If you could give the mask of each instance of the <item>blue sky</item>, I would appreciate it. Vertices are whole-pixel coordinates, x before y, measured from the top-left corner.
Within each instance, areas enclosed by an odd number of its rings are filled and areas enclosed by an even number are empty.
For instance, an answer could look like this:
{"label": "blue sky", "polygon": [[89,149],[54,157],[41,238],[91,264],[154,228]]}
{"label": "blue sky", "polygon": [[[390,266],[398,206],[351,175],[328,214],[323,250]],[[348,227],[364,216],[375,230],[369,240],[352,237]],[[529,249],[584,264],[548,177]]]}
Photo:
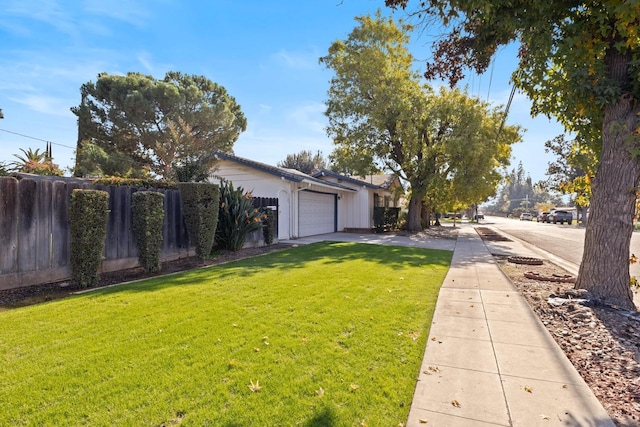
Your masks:
{"label": "blue sky", "polygon": [[[274,165],[288,154],[306,150],[320,150],[326,155],[332,151],[332,143],[325,133],[324,103],[332,73],[317,62],[334,40],[346,38],[355,25],[354,16],[373,14],[380,7],[385,14],[392,14],[384,5],[384,0],[339,0],[281,1],[249,0],[238,1],[202,0],[3,0],[0,4],[0,104],[5,118],[0,121],[0,161],[11,162],[20,148],[45,149],[45,140],[53,143],[54,162],[65,168],[72,167],[77,134],[76,117],[68,110],[80,102],[79,87],[103,72],[114,74],[135,71],[161,78],[168,71],[202,75],[225,87],[241,106],[248,120],[248,127],[233,147],[237,155]],[[542,117],[532,119],[529,114],[530,104],[522,94],[517,93],[512,103],[508,123],[519,124],[527,129],[523,142],[513,146],[512,168],[521,161],[534,181],[544,179],[547,162],[554,159],[544,153],[544,142],[562,133],[562,127]],[[510,93],[509,78],[516,65],[514,48],[500,51],[493,68],[493,75],[469,76],[464,83],[470,92],[494,104],[506,104]],[[411,51],[418,60],[429,58],[429,39],[417,33],[412,38]],[[395,12],[394,17],[403,18],[404,12]]]}

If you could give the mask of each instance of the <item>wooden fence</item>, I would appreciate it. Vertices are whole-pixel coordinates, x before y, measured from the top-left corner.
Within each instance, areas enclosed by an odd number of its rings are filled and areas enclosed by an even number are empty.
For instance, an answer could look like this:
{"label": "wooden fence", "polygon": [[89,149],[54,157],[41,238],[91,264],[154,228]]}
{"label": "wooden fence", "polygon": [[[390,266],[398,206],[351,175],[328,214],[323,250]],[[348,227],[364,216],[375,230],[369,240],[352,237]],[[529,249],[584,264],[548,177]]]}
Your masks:
{"label": "wooden fence", "polygon": [[[109,212],[104,254],[101,271],[112,271],[135,267],[137,263],[137,251],[131,227],[131,194],[139,188],[94,185],[88,180],[68,178],[20,175],[18,179],[11,177],[0,177],[0,289],[4,289],[66,279],[70,276],[69,264],[70,250],[69,205],[71,192],[78,188],[105,190],[109,193]],[[193,255],[183,221],[178,190],[155,190],[165,194],[165,219],[163,225],[163,244],[161,257],[163,261]]]}
{"label": "wooden fence", "polygon": [[[0,289],[6,289],[68,279],[70,275],[69,261],[70,253],[69,205],[71,192],[76,188],[99,189],[109,192],[109,214],[103,261],[101,267],[102,272],[115,271],[138,266],[137,251],[132,231],[131,196],[139,188],[94,185],[91,181],[73,178],[50,177],[21,174],[18,179],[11,177],[0,177]],[[180,205],[179,190],[154,190],[165,194],[164,203],[163,241],[161,260],[165,261],[194,255],[194,249],[190,247]],[[277,199],[254,198],[254,207],[277,206]],[[260,246],[261,232],[250,238],[250,246]]]}

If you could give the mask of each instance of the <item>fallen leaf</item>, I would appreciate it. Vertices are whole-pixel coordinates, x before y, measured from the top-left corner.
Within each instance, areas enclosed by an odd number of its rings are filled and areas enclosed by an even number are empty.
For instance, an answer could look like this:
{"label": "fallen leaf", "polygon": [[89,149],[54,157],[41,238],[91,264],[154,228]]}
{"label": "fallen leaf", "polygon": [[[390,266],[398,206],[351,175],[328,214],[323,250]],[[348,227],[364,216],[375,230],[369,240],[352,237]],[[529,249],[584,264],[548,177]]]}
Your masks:
{"label": "fallen leaf", "polygon": [[316,389],[316,393],[319,397],[323,397],[325,393],[322,387],[320,387],[317,391]]}
{"label": "fallen leaf", "polygon": [[256,352],[259,352],[260,350],[260,348],[256,348],[258,347],[254,348],[255,353]]}
{"label": "fallen leaf", "polygon": [[359,385],[355,384],[350,384],[350,389],[352,392],[357,390],[359,389]]}
{"label": "fallen leaf", "polygon": [[525,386],[524,389],[526,392],[531,393],[532,393],[532,388],[528,386]]}
{"label": "fallen leaf", "polygon": [[562,388],[567,389],[568,389],[568,387],[565,383],[562,387]]}
{"label": "fallen leaf", "polygon": [[461,406],[461,404],[456,400],[454,400],[450,403],[455,407],[460,408]]}
{"label": "fallen leaf", "polygon": [[431,338],[432,341],[436,341],[437,339],[435,336]]}
{"label": "fallen leaf", "polygon": [[255,385],[251,379],[250,382],[251,384],[248,386],[251,391],[254,392],[259,392],[261,389],[261,387],[258,380],[256,380]]}
{"label": "fallen leaf", "polygon": [[471,304],[470,307],[473,308],[474,308],[474,304]]}
{"label": "fallen leaf", "polygon": [[550,420],[550,417],[546,415],[542,414],[541,417],[543,420]]}
{"label": "fallen leaf", "polygon": [[419,422],[425,424],[429,422],[425,419],[419,419]]}

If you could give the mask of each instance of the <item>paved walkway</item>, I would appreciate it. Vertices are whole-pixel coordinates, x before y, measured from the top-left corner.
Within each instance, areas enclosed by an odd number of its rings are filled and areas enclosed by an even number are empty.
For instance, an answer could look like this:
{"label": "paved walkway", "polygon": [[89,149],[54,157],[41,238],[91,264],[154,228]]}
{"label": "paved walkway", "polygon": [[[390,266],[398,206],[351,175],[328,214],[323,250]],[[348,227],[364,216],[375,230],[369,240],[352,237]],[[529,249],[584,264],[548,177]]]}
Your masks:
{"label": "paved walkway", "polygon": [[[440,292],[414,397],[407,426],[444,426],[614,426],[607,413],[526,302],[499,268],[486,245],[471,226],[463,226],[460,230],[451,265]],[[525,256],[534,256],[525,248],[514,242],[507,245],[502,243],[493,250]]]}
{"label": "paved walkway", "polygon": [[480,426],[554,426],[597,427],[614,425],[604,409],[526,302],[496,264],[491,253],[515,254],[522,256],[539,256],[517,241],[484,243],[470,224],[461,224],[458,240],[426,239],[380,235],[337,233],[294,240],[287,243],[305,244],[325,240],[401,245],[454,250],[452,263],[440,292],[408,420],[407,426],[467,427]]}

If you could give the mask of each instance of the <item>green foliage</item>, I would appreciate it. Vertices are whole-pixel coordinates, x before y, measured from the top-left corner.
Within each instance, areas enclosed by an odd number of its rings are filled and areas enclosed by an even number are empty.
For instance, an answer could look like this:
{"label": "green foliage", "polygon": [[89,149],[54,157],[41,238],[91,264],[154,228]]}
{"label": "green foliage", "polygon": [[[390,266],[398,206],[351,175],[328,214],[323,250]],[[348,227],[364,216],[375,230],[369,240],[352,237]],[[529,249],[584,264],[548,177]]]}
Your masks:
{"label": "green foliage", "polygon": [[595,172],[598,160],[598,154],[593,152],[591,148],[587,146],[581,145],[579,140],[570,141],[565,139],[563,134],[549,141],[545,142],[545,152],[551,152],[556,156],[556,160],[548,164],[547,174],[549,177],[546,185],[550,188],[562,194],[571,194],[577,206],[588,206],[591,195],[591,177],[595,176]]}
{"label": "green foliage", "polygon": [[282,168],[295,169],[306,174],[310,174],[315,169],[323,169],[327,168],[327,163],[321,151],[317,151],[314,155],[311,150],[304,150],[297,153],[287,155],[285,161],[278,162],[277,166]]}
{"label": "green foliage", "polygon": [[520,162],[517,168],[512,169],[506,176],[506,183],[500,188],[495,204],[485,207],[486,211],[505,215],[518,216],[522,211],[530,212],[533,210],[545,210],[539,207],[549,206],[564,205],[564,203],[558,194],[552,194],[546,191],[546,187],[544,182],[538,182],[534,184],[529,176]]}
{"label": "green foliage", "polygon": [[69,220],[71,240],[70,249],[70,257],[71,277],[73,282],[77,287],[84,288],[94,286],[99,280],[99,269],[102,259],[107,229],[108,209],[108,192],[97,190],[74,189],[72,193],[69,211]]}
{"label": "green foliage", "polygon": [[148,272],[153,272],[160,271],[161,267],[160,257],[163,239],[162,230],[164,215],[164,194],[158,192],[144,191],[139,191],[132,194],[132,228],[138,253],[138,259],[141,266]]}
{"label": "green foliage", "polygon": [[13,155],[20,161],[12,162],[13,171],[23,173],[27,173],[39,175],[54,176],[63,176],[64,174],[57,164],[54,164],[48,150],[41,152],[40,149],[33,150],[29,147],[27,150],[21,149],[23,155],[15,154]]}
{"label": "green foliage", "polygon": [[263,223],[263,236],[265,245],[270,245],[273,243],[275,235],[275,227],[276,227],[274,211],[268,208],[265,208],[264,211],[262,223]]}
{"label": "green foliage", "polygon": [[407,49],[409,25],[397,26],[392,19],[382,18],[379,12],[373,17],[356,17],[359,25],[350,33],[347,39],[334,42],[329,49],[329,54],[319,60],[335,72],[329,89],[326,114],[329,120],[327,131],[337,147],[332,154],[332,161],[342,167],[349,165],[360,174],[365,169],[387,168],[411,185],[407,228],[411,231],[421,230],[420,218],[423,199],[434,200],[443,204],[441,199],[478,202],[493,194],[502,176],[498,170],[508,164],[510,156],[510,145],[520,140],[520,128],[513,126],[504,126],[502,132],[498,132],[504,116],[499,109],[490,109],[487,104],[458,90],[432,90],[414,70],[414,60]]}
{"label": "green foliage", "polygon": [[218,209],[220,198],[220,189],[218,185],[207,183],[178,183],[177,186],[180,192],[182,210],[189,237],[196,250],[196,255],[203,259],[209,257],[214,241],[218,219]]}
{"label": "green foliage", "polygon": [[385,208],[383,207],[374,207],[373,213],[374,227],[376,231],[376,232],[380,232],[384,231],[384,214]]}
{"label": "green foliage", "polygon": [[398,227],[400,208],[396,208],[374,207],[373,213],[374,225],[376,232],[382,232],[386,229],[394,229]]}
{"label": "green foliage", "polygon": [[242,249],[249,234],[254,231],[262,229],[262,224],[263,214],[257,209],[253,207],[252,195],[249,191],[245,193],[242,187],[234,188],[232,182],[223,179],[220,183],[220,197],[219,218],[215,238],[216,245],[223,249],[235,251]]}
{"label": "green foliage", "polygon": [[150,173],[169,179],[178,179],[176,170],[181,170],[179,178],[183,178],[188,165],[197,165],[197,177],[213,165],[215,151],[229,151],[239,136],[246,128],[246,119],[235,99],[227,93],[226,89],[203,76],[187,75],[177,72],[168,72],[162,80],[157,80],[151,76],[131,72],[124,75],[99,74],[96,82],[89,82],[81,86],[82,103],[71,110],[78,116],[78,142],[76,164],[76,174],[107,174],[140,177]]}
{"label": "green foliage", "polygon": [[164,189],[176,189],[176,183],[172,181],[159,180],[148,178],[129,178],[112,176],[110,177],[103,177],[92,181],[96,185],[112,186],[121,187],[130,187]]}
{"label": "green foliage", "polygon": [[149,179],[149,171],[147,167],[141,167],[131,156],[119,151],[115,148],[111,147],[104,149],[89,140],[85,140],[80,143],[76,152],[76,160],[74,170],[74,176],[83,177],[127,177],[133,179]]}

